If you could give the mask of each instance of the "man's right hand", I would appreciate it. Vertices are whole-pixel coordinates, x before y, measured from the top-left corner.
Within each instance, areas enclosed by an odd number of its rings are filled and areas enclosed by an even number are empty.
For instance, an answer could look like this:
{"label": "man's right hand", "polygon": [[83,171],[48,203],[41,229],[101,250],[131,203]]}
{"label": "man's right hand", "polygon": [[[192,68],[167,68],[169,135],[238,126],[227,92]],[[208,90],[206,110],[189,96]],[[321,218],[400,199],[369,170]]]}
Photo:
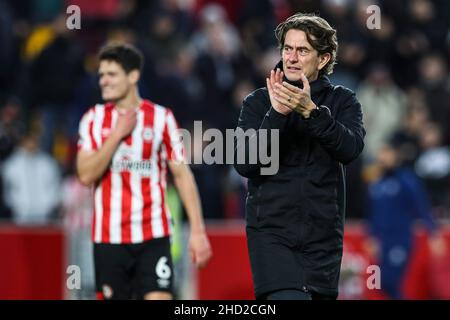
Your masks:
{"label": "man's right hand", "polygon": [[114,128],[114,133],[117,137],[120,140],[130,135],[136,125],[137,121],[137,114],[136,110],[129,109],[127,110],[121,110],[117,113],[119,113],[118,118],[115,129]]}
{"label": "man's right hand", "polygon": [[113,130],[110,137],[106,140],[98,150],[92,151],[88,151],[80,150],[77,155],[77,160],[76,164],[77,168],[77,172],[80,180],[83,184],[88,186],[97,181],[99,181],[109,166],[113,157],[115,151],[123,139],[130,135],[137,123],[137,114],[136,110],[122,110],[117,113],[119,113],[115,128]]}
{"label": "man's right hand", "polygon": [[272,107],[278,112],[282,114],[287,115],[291,112],[292,112],[292,109],[282,104],[275,99],[275,94],[274,90],[275,84],[276,83],[282,84],[283,80],[283,73],[278,67],[276,71],[271,70],[270,74],[270,78],[266,78],[266,82]]}

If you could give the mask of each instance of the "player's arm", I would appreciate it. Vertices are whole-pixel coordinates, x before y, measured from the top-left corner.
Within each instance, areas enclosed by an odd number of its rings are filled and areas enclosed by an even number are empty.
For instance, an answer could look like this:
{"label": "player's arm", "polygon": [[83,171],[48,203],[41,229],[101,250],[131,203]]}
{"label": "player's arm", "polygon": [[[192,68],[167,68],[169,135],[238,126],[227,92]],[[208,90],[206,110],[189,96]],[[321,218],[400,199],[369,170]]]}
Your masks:
{"label": "player's arm", "polygon": [[116,150],[123,138],[129,135],[136,125],[136,112],[133,110],[129,110],[119,114],[116,127],[112,131],[110,136],[106,140],[104,144],[98,150],[94,151],[80,150],[77,155],[76,163],[77,173],[80,180],[84,185],[89,185],[100,179],[103,175],[108,167]]}
{"label": "player's arm", "polygon": [[203,267],[212,256],[212,252],[206,233],[203,218],[200,199],[195,180],[189,166],[183,162],[169,161],[169,168],[173,176],[174,182],[187,213],[191,230],[189,244],[189,252],[194,263],[198,267]]}

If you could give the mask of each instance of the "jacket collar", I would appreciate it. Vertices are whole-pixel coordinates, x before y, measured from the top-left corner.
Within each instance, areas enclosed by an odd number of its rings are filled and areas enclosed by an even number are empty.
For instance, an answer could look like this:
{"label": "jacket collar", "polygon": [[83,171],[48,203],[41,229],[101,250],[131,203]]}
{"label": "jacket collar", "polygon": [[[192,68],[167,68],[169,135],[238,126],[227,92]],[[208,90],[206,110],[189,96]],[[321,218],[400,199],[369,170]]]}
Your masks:
{"label": "jacket collar", "polygon": [[[328,77],[323,75],[321,75],[315,80],[311,82],[310,83],[311,93],[311,97],[315,97],[319,95],[325,89],[332,86]],[[303,88],[303,85],[301,81],[297,81],[295,82],[288,80],[284,75],[283,80],[291,84],[300,88]],[[278,68],[284,72],[283,67],[282,61],[279,61],[275,67],[274,70]]]}

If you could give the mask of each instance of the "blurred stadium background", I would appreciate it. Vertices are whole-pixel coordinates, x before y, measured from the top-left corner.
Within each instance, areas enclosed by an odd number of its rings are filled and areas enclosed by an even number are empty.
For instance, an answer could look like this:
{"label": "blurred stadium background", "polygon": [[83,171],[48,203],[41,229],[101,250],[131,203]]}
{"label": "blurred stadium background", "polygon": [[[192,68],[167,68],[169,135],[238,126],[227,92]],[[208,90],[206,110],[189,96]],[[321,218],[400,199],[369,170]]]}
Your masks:
{"label": "blurred stadium background", "polygon": [[[181,126],[192,129],[194,120],[203,120],[203,128],[235,128],[242,100],[252,90],[265,85],[265,77],[280,58],[273,31],[279,22],[298,11],[318,13],[338,30],[339,47],[338,62],[331,79],[356,91],[364,110],[364,120],[367,133],[364,155],[347,167],[347,220],[339,299],[376,299],[391,298],[385,291],[367,288],[367,265],[376,264],[380,246],[374,246],[370,232],[373,222],[388,228],[393,221],[414,231],[412,246],[407,253],[400,245],[386,254],[392,266],[406,264],[406,268],[384,280],[401,284],[398,299],[450,299],[450,72],[450,0],[357,1],[353,0],[81,0],[75,1],[49,0],[0,1],[0,172],[2,179],[0,205],[0,299],[95,299],[90,234],[91,212],[91,191],[79,184],[74,174],[78,122],[82,114],[100,99],[96,73],[96,51],[108,40],[119,40],[133,43],[144,52],[146,62],[140,86],[142,96],[172,108]],[[193,270],[184,253],[186,230],[182,223],[177,224],[173,252],[177,267],[177,297],[188,299],[253,299],[252,286],[244,232],[245,181],[228,165],[201,165],[191,165],[201,193],[203,207],[215,256],[207,268],[199,272]],[[425,225],[415,218],[414,212],[390,213],[373,211],[370,188],[380,178],[376,157],[384,141],[394,141],[404,166],[415,172],[424,187],[421,196],[430,202]],[[81,30],[66,29],[66,8],[72,3],[81,7]],[[366,25],[368,6],[373,4],[381,7],[381,29],[369,30]],[[71,289],[66,286],[68,265],[78,265],[81,271],[81,289]],[[173,187],[169,186],[169,205],[177,221],[184,221],[179,199]],[[427,231],[432,219],[437,226],[438,242]]]}

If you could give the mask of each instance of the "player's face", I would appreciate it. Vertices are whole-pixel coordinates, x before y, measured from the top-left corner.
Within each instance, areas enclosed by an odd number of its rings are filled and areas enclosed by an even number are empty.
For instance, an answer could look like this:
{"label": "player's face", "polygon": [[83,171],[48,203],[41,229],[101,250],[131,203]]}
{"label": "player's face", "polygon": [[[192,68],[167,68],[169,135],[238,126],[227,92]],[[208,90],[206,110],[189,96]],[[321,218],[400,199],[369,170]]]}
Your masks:
{"label": "player's face", "polygon": [[101,90],[102,95],[102,99],[107,102],[114,102],[125,98],[131,89],[133,84],[130,80],[129,76],[122,67],[121,65],[114,61],[108,60],[101,60],[99,68],[99,83]]}
{"label": "player's face", "polygon": [[282,59],[284,72],[287,79],[294,82],[301,81],[301,73],[303,72],[310,82],[317,79],[319,71],[325,66],[329,59],[329,54],[321,55],[314,49],[308,41],[304,31],[295,29],[290,29],[286,34],[283,48],[282,49]]}

